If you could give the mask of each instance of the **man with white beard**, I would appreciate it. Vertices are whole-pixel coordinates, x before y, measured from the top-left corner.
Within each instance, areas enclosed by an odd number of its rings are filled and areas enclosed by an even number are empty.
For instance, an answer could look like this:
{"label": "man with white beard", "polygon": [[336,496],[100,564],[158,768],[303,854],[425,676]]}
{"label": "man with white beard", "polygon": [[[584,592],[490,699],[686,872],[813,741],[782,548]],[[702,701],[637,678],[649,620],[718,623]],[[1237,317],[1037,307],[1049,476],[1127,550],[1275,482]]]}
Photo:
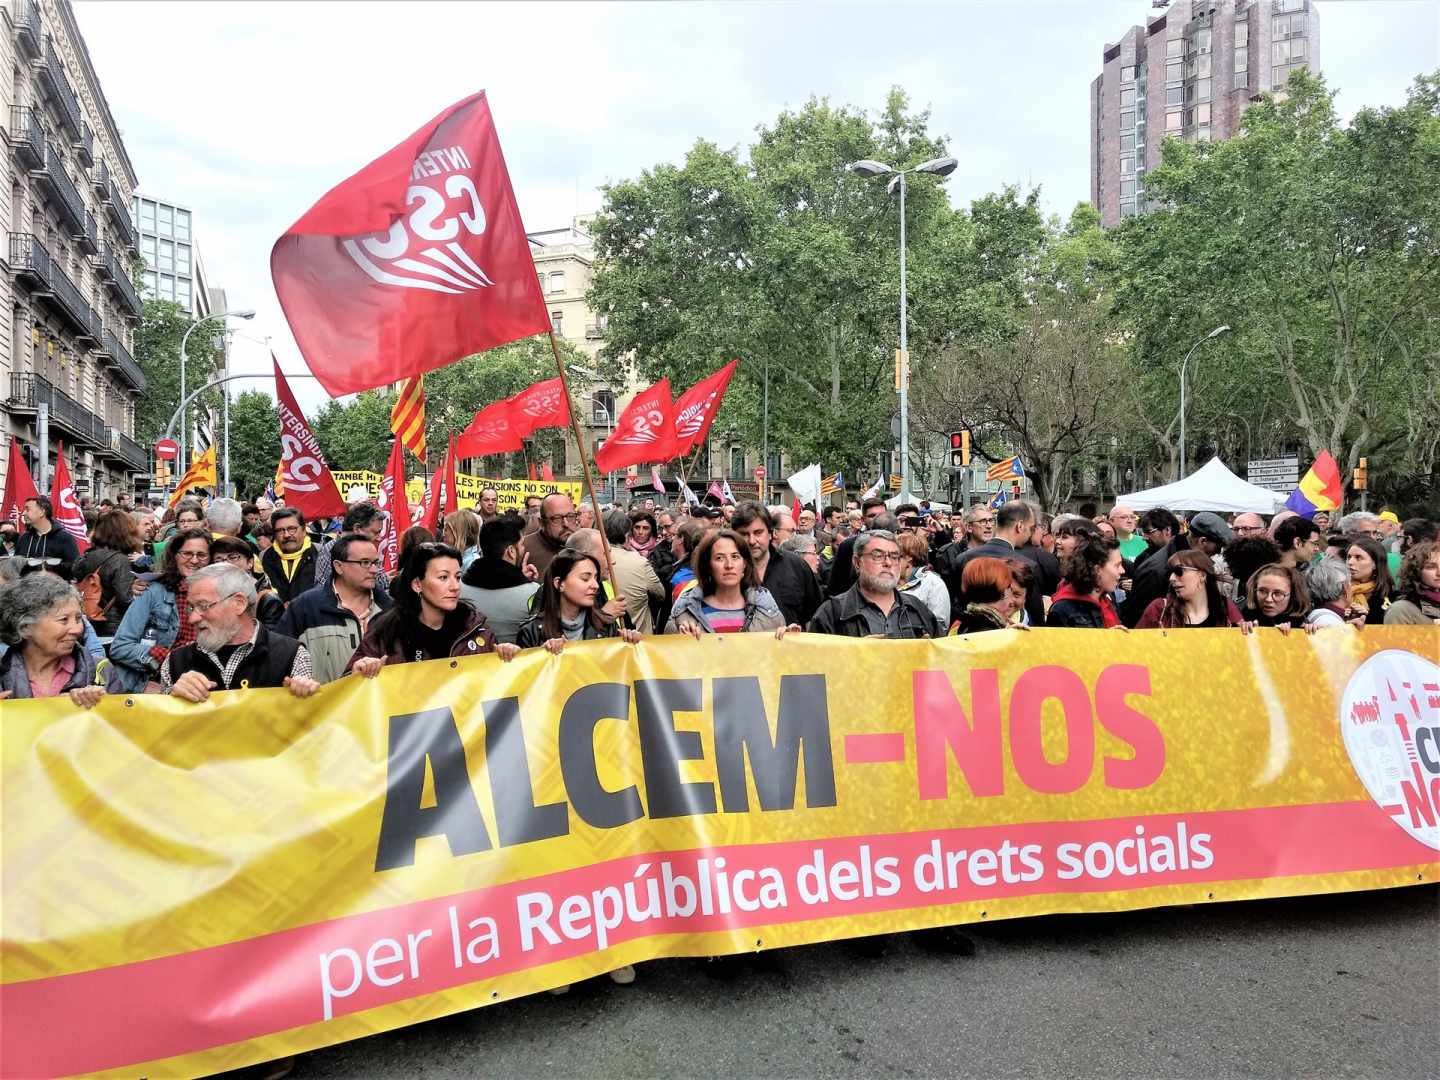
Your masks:
{"label": "man with white beard", "polygon": [[197,628],[195,641],[171,652],[160,667],[161,691],[191,702],[205,702],[213,689],[284,687],[297,697],[307,697],[319,690],[308,651],[296,640],[269,631],[255,619],[257,595],[253,576],[240,567],[221,562],[196,571],[187,581],[189,619]]}
{"label": "man with white beard", "polygon": [[856,536],[854,555],[857,578],[855,585],[821,604],[806,628],[810,632],[862,638],[912,639],[938,637],[943,632],[929,608],[912,593],[897,591],[901,554],[895,533],[884,529],[872,529]]}

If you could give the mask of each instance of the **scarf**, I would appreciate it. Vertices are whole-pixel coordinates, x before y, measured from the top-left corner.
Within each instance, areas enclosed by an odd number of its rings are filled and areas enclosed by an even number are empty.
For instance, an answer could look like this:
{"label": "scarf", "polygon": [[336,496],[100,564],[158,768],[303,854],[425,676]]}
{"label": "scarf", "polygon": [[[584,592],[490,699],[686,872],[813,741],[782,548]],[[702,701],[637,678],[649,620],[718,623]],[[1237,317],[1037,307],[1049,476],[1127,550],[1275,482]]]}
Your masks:
{"label": "scarf", "polygon": [[1370,598],[1375,589],[1377,578],[1373,577],[1368,582],[1352,582],[1350,611],[1356,614],[1363,614],[1368,616],[1370,607]]}
{"label": "scarf", "polygon": [[647,559],[658,544],[659,538],[653,535],[648,541],[641,543],[636,541],[633,536],[629,537],[623,545],[625,549],[632,551]]}
{"label": "scarf", "polygon": [[1052,597],[1052,601],[1067,600],[1090,604],[1098,607],[1101,613],[1103,626],[1107,629],[1120,625],[1121,621],[1112,597],[1108,594],[1099,594],[1098,600],[1092,595],[1079,593],[1067,582],[1062,582]]}
{"label": "scarf", "polygon": [[273,547],[279,559],[287,581],[292,580],[301,559],[312,546],[311,539],[307,531],[304,535],[301,546],[295,553],[287,554],[277,545]]}

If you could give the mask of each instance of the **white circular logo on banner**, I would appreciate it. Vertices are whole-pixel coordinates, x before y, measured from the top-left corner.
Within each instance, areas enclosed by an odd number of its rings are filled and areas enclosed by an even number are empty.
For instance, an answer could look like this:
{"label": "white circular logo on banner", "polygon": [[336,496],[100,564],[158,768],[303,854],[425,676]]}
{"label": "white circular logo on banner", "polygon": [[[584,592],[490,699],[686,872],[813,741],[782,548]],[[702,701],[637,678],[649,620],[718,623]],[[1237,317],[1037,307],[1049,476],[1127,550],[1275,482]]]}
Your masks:
{"label": "white circular logo on banner", "polygon": [[1433,849],[1440,850],[1440,665],[1403,650],[1384,650],[1363,663],[1348,682],[1340,705],[1340,723],[1351,764],[1375,803],[1412,837]]}

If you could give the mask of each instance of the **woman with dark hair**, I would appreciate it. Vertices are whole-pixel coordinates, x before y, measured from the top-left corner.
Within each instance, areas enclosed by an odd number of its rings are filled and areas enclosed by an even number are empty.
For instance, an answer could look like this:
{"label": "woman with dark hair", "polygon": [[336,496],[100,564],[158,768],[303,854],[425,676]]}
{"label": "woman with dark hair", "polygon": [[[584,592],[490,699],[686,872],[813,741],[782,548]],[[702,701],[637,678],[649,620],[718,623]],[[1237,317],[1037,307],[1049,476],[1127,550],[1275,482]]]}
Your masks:
{"label": "woman with dark hair", "polygon": [[461,598],[461,552],[456,548],[440,543],[426,542],[415,545],[401,566],[391,592],[393,607],[373,619],[346,668],[368,678],[376,676],[383,666],[494,652],[504,661],[512,659],[518,650],[514,644],[497,644],[484,616]]}
{"label": "woman with dark hair", "polygon": [[597,560],[589,554],[567,547],[557,553],[545,571],[535,613],[520,626],[516,640],[518,648],[542,647],[554,654],[560,654],[567,643],[616,637],[630,643],[638,642],[641,636],[637,631],[621,628],[617,621],[604,615],[602,589],[603,573]]}
{"label": "woman with dark hair", "polygon": [[1222,555],[1230,578],[1228,593],[1242,609],[1247,601],[1247,587],[1253,576],[1261,567],[1278,562],[1280,558],[1279,547],[1270,539],[1262,533],[1258,535],[1246,535],[1233,540],[1224,547]]}
{"label": "woman with dark hair", "polygon": [[1432,542],[1420,542],[1410,547],[1403,557],[1397,590],[1397,597],[1386,611],[1385,621],[1386,625],[1426,625],[1440,623],[1440,544]]}
{"label": "woman with dark hair", "polygon": [[1046,623],[1049,627],[1072,628],[1099,628],[1108,629],[1123,626],[1112,595],[1124,573],[1123,559],[1118,541],[1097,536],[1080,539],[1062,560],[1062,582],[1053,596]]}
{"label": "woman with dark hair", "polygon": [[1304,627],[1311,609],[1311,602],[1304,575],[1298,568],[1279,562],[1273,562],[1259,568],[1249,578],[1244,591],[1245,601],[1242,613],[1247,631],[1256,626],[1280,628],[1284,633],[1293,627]]}
{"label": "woman with dark hair", "polygon": [[1382,624],[1385,619],[1385,610],[1389,605],[1392,589],[1386,552],[1379,542],[1363,535],[1352,535],[1347,538],[1345,561],[1351,575],[1351,617],[1363,616],[1366,624]]}
{"label": "woman with dark hair", "polygon": [[421,544],[436,542],[436,538],[430,530],[422,526],[414,525],[401,534],[398,546],[397,568],[402,567],[411,551]]}
{"label": "woman with dark hair", "polygon": [[783,614],[770,592],[757,583],[752,555],[748,543],[731,529],[720,529],[704,535],[691,558],[697,580],[695,585],[682,591],[674,602],[666,632],[697,637],[707,633],[774,632],[777,638],[783,637],[787,629],[798,630],[798,626],[787,627]]}
{"label": "woman with dark hair", "polygon": [[111,510],[101,516],[90,537],[91,547],[73,564],[72,575],[74,582],[83,583],[90,574],[98,571],[101,615],[92,621],[96,633],[103,637],[113,637],[133,599],[132,590],[136,577],[131,565],[131,556],[138,553],[141,547],[139,531],[132,516],[124,510]]}
{"label": "woman with dark hair", "polygon": [[159,574],[130,605],[119,625],[110,646],[110,659],[117,669],[121,688],[130,693],[159,692],[158,674],[162,663],[170,651],[194,640],[195,628],[190,620],[186,582],[194,572],[210,564],[212,539],[204,528],[178,530],[165,545]]}
{"label": "woman with dark hair", "polygon": [[[97,659],[82,645],[85,628],[79,593],[59,575],[38,572],[6,586],[0,592],[0,641],[9,647],[0,658],[0,699],[46,698],[67,694],[74,704],[85,709],[97,704],[107,688],[98,684]],[[115,690],[113,673],[105,676]]]}
{"label": "woman with dark hair", "polygon": [[968,602],[958,614],[950,630],[951,635],[963,635],[1012,627],[1011,617],[1024,607],[1025,591],[1014,587],[1014,569],[1012,563],[1022,561],[980,556],[966,561],[961,574],[961,592]]}
{"label": "woman with dark hair", "polygon": [[653,512],[643,509],[632,510],[629,514],[630,528],[624,544],[625,548],[635,552],[648,559],[659,541],[657,521]]}
{"label": "woman with dark hair", "polygon": [[1148,605],[1137,624],[1137,629],[1240,626],[1243,621],[1238,608],[1221,593],[1210,556],[1196,549],[1175,552],[1167,562],[1169,581],[1166,595],[1153,601]]}

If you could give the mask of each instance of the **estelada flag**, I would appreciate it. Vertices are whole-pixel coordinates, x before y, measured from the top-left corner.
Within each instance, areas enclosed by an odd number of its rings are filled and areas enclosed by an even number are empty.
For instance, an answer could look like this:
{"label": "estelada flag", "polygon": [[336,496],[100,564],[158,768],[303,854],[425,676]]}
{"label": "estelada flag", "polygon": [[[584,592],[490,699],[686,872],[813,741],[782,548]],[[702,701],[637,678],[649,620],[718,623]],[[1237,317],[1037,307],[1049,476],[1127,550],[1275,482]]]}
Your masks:
{"label": "estelada flag", "polygon": [[523,439],[515,430],[512,420],[511,399],[505,399],[488,406],[480,411],[456,441],[457,452],[461,458],[477,457],[494,454],[506,453],[518,450],[523,446]]}
{"label": "estelada flag", "polygon": [[38,491],[22,455],[17,437],[12,436],[9,453],[3,501],[0,505],[0,520],[18,520],[26,501],[38,497]]}
{"label": "estelada flag", "polygon": [[692,386],[675,403],[675,414],[676,456],[685,455],[706,439],[730,380],[739,362],[733,361],[719,370]]}
{"label": "estelada flag", "polygon": [[392,444],[386,471],[378,488],[376,505],[386,515],[378,543],[379,554],[384,572],[390,576],[394,575],[398,567],[399,538],[410,526],[409,509],[405,494],[404,447],[398,437]]}
{"label": "estelada flag", "polygon": [[57,446],[56,461],[49,498],[52,504],[53,521],[73,537],[80,554],[84,554],[90,545],[85,525],[84,517],[71,481],[64,455],[62,443]]}
{"label": "estelada flag", "polygon": [[1328,512],[1338,509],[1343,495],[1343,486],[1338,466],[1329,450],[1322,450],[1297,487],[1290,494],[1285,504],[1286,508],[1307,519],[1322,510]]}
{"label": "estelada flag", "polygon": [[325,195],[276,242],[271,255],[272,278],[283,309],[306,364],[332,397],[355,392],[418,375],[471,354],[550,329],[550,321],[484,91],[457,103]]}
{"label": "estelada flag", "polygon": [[626,407],[616,422],[614,432],[605,441],[595,456],[596,467],[602,472],[611,472],[633,465],[661,462],[676,456],[673,408],[668,378],[663,379],[637,394]]}
{"label": "estelada flag", "polygon": [[283,486],[286,505],[300,510],[308,520],[323,517],[344,515],[346,507],[316,438],[306,422],[278,363],[272,354],[280,428],[281,456],[278,473]]}
{"label": "estelada flag", "polygon": [[218,483],[215,445],[211,444],[198,458],[194,458],[188,470],[180,479],[168,502],[171,508],[177,505],[191,489],[198,487],[215,487]]}
{"label": "estelada flag", "polygon": [[421,523],[424,527],[437,536],[444,517],[455,511],[458,507],[456,472],[456,443],[453,435],[449,440],[445,456],[440,468],[432,478],[428,501]]}
{"label": "estelada flag", "polygon": [[566,427],[570,422],[570,416],[562,383],[558,377],[536,383],[509,398],[511,423],[516,434],[524,438],[541,428]]}

